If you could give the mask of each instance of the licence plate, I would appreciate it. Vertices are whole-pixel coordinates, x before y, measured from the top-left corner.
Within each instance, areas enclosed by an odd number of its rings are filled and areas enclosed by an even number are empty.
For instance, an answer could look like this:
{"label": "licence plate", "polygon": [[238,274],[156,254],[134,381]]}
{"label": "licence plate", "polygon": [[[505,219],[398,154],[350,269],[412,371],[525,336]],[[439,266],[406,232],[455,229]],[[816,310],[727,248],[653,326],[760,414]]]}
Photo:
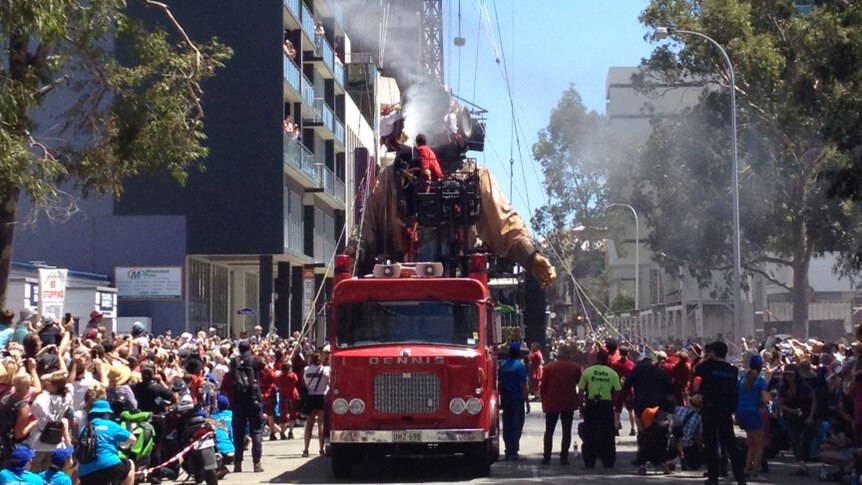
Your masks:
{"label": "licence plate", "polygon": [[215,445],[214,439],[210,438],[209,438],[199,442],[195,445],[195,450],[200,450],[209,448],[213,448]]}
{"label": "licence plate", "polygon": [[393,442],[402,443],[414,443],[421,442],[421,431],[393,431]]}

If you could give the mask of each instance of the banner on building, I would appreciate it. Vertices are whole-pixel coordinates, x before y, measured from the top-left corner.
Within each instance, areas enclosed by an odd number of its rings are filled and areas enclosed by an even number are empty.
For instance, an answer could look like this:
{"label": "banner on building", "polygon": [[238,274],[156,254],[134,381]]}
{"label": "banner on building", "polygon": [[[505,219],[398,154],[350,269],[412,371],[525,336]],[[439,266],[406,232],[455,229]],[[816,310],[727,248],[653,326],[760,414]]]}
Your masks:
{"label": "banner on building", "polygon": [[309,315],[315,313],[314,304],[315,293],[314,289],[315,283],[315,277],[314,266],[305,266],[303,269],[303,323],[307,320]]}
{"label": "banner on building", "polygon": [[41,268],[38,270],[39,282],[39,295],[38,302],[39,314],[52,313],[55,317],[56,321],[61,322],[63,317],[64,304],[65,300],[68,269],[47,269]]}
{"label": "banner on building", "polygon": [[182,295],[183,267],[115,267],[115,281],[118,297],[127,299],[156,300],[181,299]]}

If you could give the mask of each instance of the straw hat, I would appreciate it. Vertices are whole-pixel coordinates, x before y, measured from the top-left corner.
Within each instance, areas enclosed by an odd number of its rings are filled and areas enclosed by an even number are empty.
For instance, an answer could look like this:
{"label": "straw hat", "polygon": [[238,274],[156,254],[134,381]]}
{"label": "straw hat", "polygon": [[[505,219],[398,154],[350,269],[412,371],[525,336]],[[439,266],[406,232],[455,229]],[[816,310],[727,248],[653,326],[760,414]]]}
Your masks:
{"label": "straw hat", "polygon": [[127,366],[121,365],[112,365],[109,370],[108,375],[109,386],[113,388],[121,386],[127,383],[132,375],[131,370]]}

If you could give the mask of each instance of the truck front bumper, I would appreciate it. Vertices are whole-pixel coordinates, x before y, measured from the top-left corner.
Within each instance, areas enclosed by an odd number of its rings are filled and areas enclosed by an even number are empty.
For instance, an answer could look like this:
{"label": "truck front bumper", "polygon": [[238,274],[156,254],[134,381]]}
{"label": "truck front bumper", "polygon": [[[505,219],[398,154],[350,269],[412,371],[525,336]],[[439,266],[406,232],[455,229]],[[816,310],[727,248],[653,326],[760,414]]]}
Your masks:
{"label": "truck front bumper", "polygon": [[347,430],[341,431],[331,430],[330,437],[330,443],[371,443],[404,444],[447,443],[473,443],[486,441],[488,437],[487,431],[480,429],[424,429],[420,430]]}

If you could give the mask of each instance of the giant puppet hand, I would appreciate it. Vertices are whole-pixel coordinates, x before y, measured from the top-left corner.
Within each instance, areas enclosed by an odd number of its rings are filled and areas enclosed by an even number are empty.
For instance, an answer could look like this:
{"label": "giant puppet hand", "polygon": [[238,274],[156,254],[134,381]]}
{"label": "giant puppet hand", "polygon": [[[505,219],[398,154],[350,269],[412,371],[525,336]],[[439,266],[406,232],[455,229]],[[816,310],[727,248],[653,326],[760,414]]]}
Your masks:
{"label": "giant puppet hand", "polygon": [[551,264],[549,260],[540,254],[536,254],[530,267],[530,273],[538,282],[542,289],[546,289],[553,285],[557,277],[555,269]]}

